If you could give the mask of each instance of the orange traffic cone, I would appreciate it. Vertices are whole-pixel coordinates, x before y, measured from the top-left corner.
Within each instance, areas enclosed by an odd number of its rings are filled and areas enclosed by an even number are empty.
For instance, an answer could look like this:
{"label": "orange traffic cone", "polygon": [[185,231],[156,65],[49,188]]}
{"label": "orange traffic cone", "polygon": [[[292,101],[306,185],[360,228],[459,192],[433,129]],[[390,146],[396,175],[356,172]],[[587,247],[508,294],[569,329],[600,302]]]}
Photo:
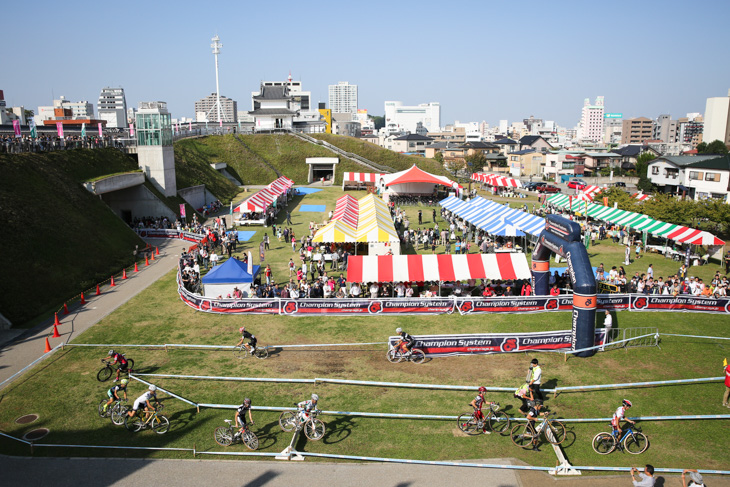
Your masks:
{"label": "orange traffic cone", "polygon": [[44,353],[47,353],[51,351],[52,350],[50,346],[49,340],[47,337],[45,340],[45,349]]}
{"label": "orange traffic cone", "polygon": [[64,303],[63,308],[64,308],[63,313],[65,315],[69,314],[69,310],[67,304],[68,303]]}
{"label": "orange traffic cone", "polygon": [[153,261],[155,260],[155,254],[152,252],[150,252],[152,262]]}
{"label": "orange traffic cone", "polygon": [[53,334],[52,337],[56,338],[61,337],[61,336],[58,331],[57,326],[54,322],[53,330]]}
{"label": "orange traffic cone", "polygon": [[148,256],[145,256],[145,266],[149,266],[150,264],[149,265],[149,260]]}
{"label": "orange traffic cone", "polygon": [[127,279],[126,270],[126,269],[127,268],[123,269],[122,279],[124,280]]}
{"label": "orange traffic cone", "polygon": [[81,294],[80,303],[81,305],[86,304],[86,300],[85,299],[83,291]]}
{"label": "orange traffic cone", "polygon": [[61,324],[59,320],[58,315],[57,313],[54,313],[55,317],[54,326],[60,325]]}
{"label": "orange traffic cone", "polygon": [[154,248],[156,249],[155,252],[156,255],[159,255],[159,247]]}
{"label": "orange traffic cone", "polygon": [[96,295],[100,295],[101,293],[99,284],[97,284],[96,291]]}
{"label": "orange traffic cone", "polygon": [[138,265],[136,261],[134,267],[134,272],[139,272],[138,267]]}
{"label": "orange traffic cone", "polygon": [[111,277],[110,287],[114,287],[116,286],[113,274]]}

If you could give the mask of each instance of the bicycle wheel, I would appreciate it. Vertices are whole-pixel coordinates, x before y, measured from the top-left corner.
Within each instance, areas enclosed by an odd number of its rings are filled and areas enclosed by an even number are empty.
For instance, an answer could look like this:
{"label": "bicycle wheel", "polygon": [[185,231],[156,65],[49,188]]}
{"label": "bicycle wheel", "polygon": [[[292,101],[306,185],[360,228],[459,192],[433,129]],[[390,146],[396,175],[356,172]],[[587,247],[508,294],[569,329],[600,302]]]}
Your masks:
{"label": "bicycle wheel", "polygon": [[214,438],[217,443],[222,446],[230,446],[233,440],[233,436],[231,432],[231,428],[222,426],[216,428],[214,432]]}
{"label": "bicycle wheel", "polygon": [[133,371],[134,367],[134,363],[135,363],[133,359],[128,359],[127,362],[128,362],[127,373],[128,375]]}
{"label": "bicycle wheel", "polygon": [[280,414],[279,420],[279,424],[281,429],[286,432],[290,432],[295,430],[297,426],[297,416],[295,412],[291,411],[285,411]]}
{"label": "bicycle wheel", "polygon": [[259,359],[264,359],[268,358],[269,354],[269,353],[267,348],[257,348],[254,353],[254,356]]}
{"label": "bicycle wheel", "polygon": [[259,443],[257,436],[253,432],[249,431],[245,431],[242,440],[245,446],[251,450],[257,450]]}
{"label": "bicycle wheel", "polygon": [[234,356],[239,359],[243,359],[247,357],[248,353],[247,349],[243,346],[239,346],[239,347],[234,348]]}
{"label": "bicycle wheel", "polygon": [[113,373],[112,367],[108,365],[98,371],[97,376],[97,380],[101,382],[104,382],[110,379]]}
{"label": "bicycle wheel", "polygon": [[111,413],[111,408],[106,408],[108,409],[104,410],[104,406],[107,404],[107,399],[102,399],[99,404],[98,407],[98,413],[101,418],[103,418],[108,417]]}
{"label": "bicycle wheel", "polygon": [[623,443],[625,450],[632,454],[638,454],[643,453],[647,449],[649,445],[649,441],[647,436],[640,432],[633,432],[624,439]]}
{"label": "bicycle wheel", "polygon": [[120,426],[124,424],[125,417],[127,417],[128,407],[126,406],[119,404],[119,403],[112,408],[111,416],[111,420],[114,425]]}
{"label": "bicycle wheel", "polygon": [[475,435],[480,433],[478,421],[475,417],[473,412],[468,413],[464,413],[459,416],[457,421],[459,429],[463,432],[470,435]]}
{"label": "bicycle wheel", "polygon": [[489,416],[488,423],[490,429],[495,432],[502,434],[509,431],[510,425],[510,418],[505,412],[497,411],[499,412],[494,412]]}
{"label": "bicycle wheel", "polygon": [[390,349],[387,353],[387,358],[389,362],[394,363],[399,363],[403,358],[402,354],[395,349]]}
{"label": "bicycle wheel", "polygon": [[548,436],[547,431],[545,436],[551,444],[555,445],[559,445],[565,440],[566,434],[566,429],[563,423],[559,421],[555,420],[551,420],[548,424],[552,435]]}
{"label": "bicycle wheel", "polygon": [[424,362],[426,357],[424,352],[422,350],[418,349],[413,349],[412,352],[410,359],[413,363],[420,364]]}
{"label": "bicycle wheel", "polygon": [[306,437],[314,441],[320,440],[324,435],[325,431],[325,427],[324,423],[320,419],[313,418],[306,422],[304,430]]}
{"label": "bicycle wheel", "polygon": [[531,428],[529,428],[528,424],[516,424],[512,429],[510,433],[510,437],[515,445],[522,448],[528,448],[532,446],[532,441],[534,437],[534,434]]}
{"label": "bicycle wheel", "polygon": [[164,434],[168,432],[170,427],[170,423],[167,417],[161,415],[157,415],[152,421],[152,428],[155,433],[160,434]]}
{"label": "bicycle wheel", "polygon": [[599,454],[605,455],[611,453],[615,448],[615,439],[613,435],[609,433],[605,432],[601,432],[596,435],[593,439],[592,444],[594,451]]}
{"label": "bicycle wheel", "polygon": [[131,417],[127,416],[124,420],[124,425],[126,429],[132,432],[137,432],[141,430],[144,424],[142,419],[136,415]]}

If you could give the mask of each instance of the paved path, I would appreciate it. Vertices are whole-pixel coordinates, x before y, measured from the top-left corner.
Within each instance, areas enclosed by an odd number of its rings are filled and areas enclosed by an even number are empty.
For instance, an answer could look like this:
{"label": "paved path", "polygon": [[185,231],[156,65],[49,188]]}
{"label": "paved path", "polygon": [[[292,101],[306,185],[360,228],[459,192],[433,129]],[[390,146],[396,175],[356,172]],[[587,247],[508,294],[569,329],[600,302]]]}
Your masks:
{"label": "paved path", "polygon": [[[101,296],[86,296],[87,305],[72,307],[70,315],[58,315],[61,322],[59,329],[62,338],[49,338],[51,347],[72,340],[84,331],[95,324],[153,283],[176,266],[183,247],[189,247],[189,243],[176,240],[166,240],[156,239],[151,241],[151,245],[159,247],[160,255],[146,268],[143,263],[139,273],[128,272],[128,280],[116,279],[116,287],[103,286]],[[4,334],[12,340],[0,346],[0,383],[44,354],[45,338],[51,336],[53,321],[51,320],[16,337]],[[3,340],[3,334],[0,334],[0,344]]]}

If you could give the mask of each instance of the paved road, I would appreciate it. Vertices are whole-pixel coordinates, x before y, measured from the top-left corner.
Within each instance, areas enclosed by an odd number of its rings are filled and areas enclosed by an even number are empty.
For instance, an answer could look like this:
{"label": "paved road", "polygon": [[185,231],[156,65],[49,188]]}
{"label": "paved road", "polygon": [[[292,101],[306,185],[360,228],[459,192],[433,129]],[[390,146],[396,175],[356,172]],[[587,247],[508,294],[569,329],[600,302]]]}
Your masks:
{"label": "paved road", "polygon": [[[149,267],[142,266],[139,273],[128,273],[128,280],[117,279],[115,287],[103,286],[101,296],[86,296],[87,305],[72,307],[70,315],[59,315],[62,325],[58,328],[62,338],[48,338],[52,348],[63,342],[70,341],[146,288],[176,266],[181,250],[189,245],[177,240],[157,240],[150,240],[151,245],[159,247],[160,253]],[[50,321],[23,334],[11,341],[2,345],[0,349],[0,383],[44,354],[45,338],[52,336],[52,319]],[[0,333],[0,344],[4,341],[3,336],[8,337],[8,333]]]}

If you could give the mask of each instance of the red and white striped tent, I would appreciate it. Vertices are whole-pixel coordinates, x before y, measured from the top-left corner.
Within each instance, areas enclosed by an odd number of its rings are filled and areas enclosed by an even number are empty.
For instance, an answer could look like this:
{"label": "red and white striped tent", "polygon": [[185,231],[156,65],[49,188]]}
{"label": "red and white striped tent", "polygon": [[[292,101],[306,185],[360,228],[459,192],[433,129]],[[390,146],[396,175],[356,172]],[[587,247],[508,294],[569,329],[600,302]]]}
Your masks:
{"label": "red and white striped tent", "polygon": [[294,182],[290,179],[284,176],[277,179],[267,186],[268,188],[279,194],[283,194],[290,188],[294,185]]}
{"label": "red and white striped tent", "polygon": [[471,179],[476,181],[483,182],[489,185],[499,187],[522,187],[522,183],[518,180],[513,178],[496,174],[482,173],[472,173]]}
{"label": "red and white striped tent", "polygon": [[359,204],[357,199],[349,195],[344,195],[337,200],[332,220],[339,220],[355,228],[358,226],[359,210]]}
{"label": "red and white striped tent", "polygon": [[343,190],[347,182],[348,183],[372,183],[376,185],[379,184],[380,178],[385,175],[382,173],[371,173],[349,172],[343,172]]}
{"label": "red and white striped tent", "polygon": [[632,194],[632,197],[640,201],[643,201],[651,198],[651,195],[645,194],[641,192],[640,192]]}
{"label": "red and white striped tent", "polygon": [[511,279],[528,279],[532,276],[524,253],[497,253],[496,254],[434,255],[408,255],[352,256],[348,258],[347,282],[405,282],[438,281],[462,281],[472,279],[506,280]]}
{"label": "red and white striped tent", "polygon": [[604,189],[602,186],[589,185],[582,190],[578,193],[577,198],[583,201],[593,201],[597,193]]}
{"label": "red and white striped tent", "polygon": [[382,176],[387,192],[395,193],[426,194],[432,193],[435,184],[453,188],[459,191],[464,190],[461,185],[444,176],[433,175],[422,170],[415,165],[406,170],[391,174],[386,174]]}
{"label": "red and white striped tent", "polygon": [[236,208],[234,211],[239,212],[254,211],[263,212],[272,202],[276,200],[281,193],[276,193],[275,191],[268,188],[264,188],[253,195]]}

